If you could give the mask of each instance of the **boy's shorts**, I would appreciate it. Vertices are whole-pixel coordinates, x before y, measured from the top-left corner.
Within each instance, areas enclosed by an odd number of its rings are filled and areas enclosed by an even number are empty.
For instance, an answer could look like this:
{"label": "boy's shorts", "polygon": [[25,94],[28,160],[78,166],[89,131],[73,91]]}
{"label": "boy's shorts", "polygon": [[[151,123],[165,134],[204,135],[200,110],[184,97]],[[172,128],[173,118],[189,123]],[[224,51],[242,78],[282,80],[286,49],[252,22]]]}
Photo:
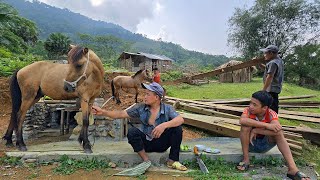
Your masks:
{"label": "boy's shorts", "polygon": [[250,142],[249,147],[249,152],[260,153],[264,153],[268,151],[273,148],[276,144],[275,142],[269,142],[268,137],[269,136],[265,136],[263,137],[257,137],[257,138],[252,140],[252,141],[254,145],[253,146]]}

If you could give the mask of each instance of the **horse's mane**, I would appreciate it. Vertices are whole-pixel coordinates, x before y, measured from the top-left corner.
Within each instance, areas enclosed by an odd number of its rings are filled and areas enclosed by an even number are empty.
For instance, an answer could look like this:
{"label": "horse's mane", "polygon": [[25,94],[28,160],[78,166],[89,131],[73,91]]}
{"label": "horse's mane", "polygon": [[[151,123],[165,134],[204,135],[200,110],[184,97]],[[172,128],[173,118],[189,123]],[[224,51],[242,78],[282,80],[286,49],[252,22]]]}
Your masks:
{"label": "horse's mane", "polygon": [[82,58],[83,54],[83,50],[84,48],[80,46],[78,46],[74,47],[74,48],[70,50],[70,54],[72,62],[73,63],[77,61]]}
{"label": "horse's mane", "polygon": [[138,71],[132,76],[130,77],[134,78],[138,75],[142,73],[143,71],[144,70],[140,70]]}

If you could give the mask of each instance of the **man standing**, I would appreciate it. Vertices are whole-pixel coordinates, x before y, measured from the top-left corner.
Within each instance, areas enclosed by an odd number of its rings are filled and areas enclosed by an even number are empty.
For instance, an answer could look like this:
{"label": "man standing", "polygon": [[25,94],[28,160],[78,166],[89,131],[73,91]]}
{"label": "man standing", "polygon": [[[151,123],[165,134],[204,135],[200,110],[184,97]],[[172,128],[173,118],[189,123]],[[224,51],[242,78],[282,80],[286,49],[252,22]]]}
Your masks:
{"label": "man standing", "polygon": [[137,152],[144,162],[150,162],[146,152],[165,152],[170,146],[170,151],[169,158],[167,162],[167,167],[184,171],[188,169],[179,162],[180,147],[182,139],[182,129],[181,124],[183,124],[184,120],[174,109],[171,105],[165,104],[160,100],[163,98],[164,92],[163,88],[158,83],[154,82],[150,84],[141,84],[146,90],[146,94],[144,100],[145,103],[140,103],[125,111],[108,111],[95,106],[92,107],[93,114],[107,116],[113,118],[139,118],[142,124],[142,131],[135,127],[131,127],[128,131],[127,139],[133,148],[134,152]]}
{"label": "man standing", "polygon": [[269,109],[269,107],[272,101],[270,94],[265,91],[259,91],[252,94],[252,96],[249,107],[245,108],[239,122],[240,122],[241,126],[240,135],[240,139],[242,147],[243,155],[243,159],[236,168],[242,171],[248,170],[250,162],[249,156],[249,152],[264,153],[268,151],[277,145],[278,148],[282,154],[287,163],[288,167],[287,177],[293,179],[306,180],[310,178],[303,173],[299,171],[295,163],[291,152],[288,144],[285,138],[283,133],[282,128],[278,120],[278,115],[273,110]]}
{"label": "man standing", "polygon": [[271,106],[269,107],[273,110],[277,113],[278,113],[279,105],[279,95],[282,89],[282,85],[284,77],[284,67],[283,60],[278,56],[279,48],[274,45],[270,45],[265,48],[259,50],[264,53],[264,57],[266,61],[270,61],[266,64],[263,79],[263,83],[264,85],[262,90],[266,91],[273,97],[273,101]]}

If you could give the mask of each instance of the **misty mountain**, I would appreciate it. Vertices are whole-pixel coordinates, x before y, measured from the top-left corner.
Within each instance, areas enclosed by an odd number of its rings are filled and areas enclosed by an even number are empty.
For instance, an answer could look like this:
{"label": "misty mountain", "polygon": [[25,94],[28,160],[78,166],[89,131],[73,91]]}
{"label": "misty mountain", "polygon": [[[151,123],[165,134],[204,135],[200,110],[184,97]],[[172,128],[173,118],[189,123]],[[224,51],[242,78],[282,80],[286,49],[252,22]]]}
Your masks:
{"label": "misty mountain", "polygon": [[[46,39],[51,33],[60,32],[67,35],[75,42],[79,42],[79,34],[88,34],[92,36],[110,35],[122,39],[122,40],[131,42],[132,46],[130,49],[124,49],[121,51],[130,51],[143,52],[155,54],[163,54],[175,60],[179,64],[192,63],[204,66],[217,66],[229,60],[229,58],[223,55],[211,55],[194,51],[190,51],[177,44],[172,43],[152,40],[147,38],[140,34],[133,33],[116,24],[107,22],[94,20],[78,13],[75,13],[67,9],[61,9],[36,1],[31,2],[22,0],[1,0],[5,3],[9,4],[19,11],[20,15],[32,21],[34,21],[39,29],[39,35],[40,39]],[[122,52],[118,51],[116,52],[120,54]]]}

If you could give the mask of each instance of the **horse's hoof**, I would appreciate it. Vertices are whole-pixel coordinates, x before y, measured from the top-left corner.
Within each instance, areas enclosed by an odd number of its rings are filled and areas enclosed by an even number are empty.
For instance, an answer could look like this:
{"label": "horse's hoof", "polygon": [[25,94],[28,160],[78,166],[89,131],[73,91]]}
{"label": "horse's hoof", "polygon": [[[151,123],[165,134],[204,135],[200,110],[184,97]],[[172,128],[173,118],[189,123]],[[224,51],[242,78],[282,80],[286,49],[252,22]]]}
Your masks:
{"label": "horse's hoof", "polygon": [[84,151],[86,154],[90,154],[94,152],[90,149],[84,149]]}
{"label": "horse's hoof", "polygon": [[10,148],[15,146],[14,145],[11,141],[11,143],[6,143],[6,145],[5,143],[6,147]]}
{"label": "horse's hoof", "polygon": [[27,151],[27,150],[26,146],[18,146],[18,149],[21,151]]}

